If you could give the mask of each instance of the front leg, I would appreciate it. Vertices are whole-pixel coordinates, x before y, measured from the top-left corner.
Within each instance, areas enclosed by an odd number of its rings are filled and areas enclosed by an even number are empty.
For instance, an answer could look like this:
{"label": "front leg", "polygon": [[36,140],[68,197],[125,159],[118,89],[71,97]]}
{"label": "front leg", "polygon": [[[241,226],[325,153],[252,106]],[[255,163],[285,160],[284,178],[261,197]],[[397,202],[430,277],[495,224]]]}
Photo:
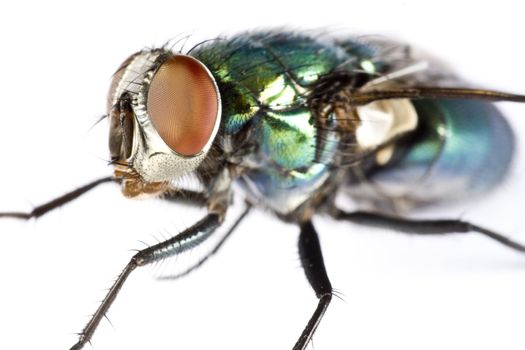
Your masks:
{"label": "front leg", "polygon": [[86,343],[89,343],[100,322],[104,317],[118,295],[122,287],[132,272],[138,267],[145,266],[165,259],[169,257],[176,256],[191,249],[207,240],[224,221],[227,208],[230,203],[231,193],[230,189],[231,179],[227,170],[224,170],[217,178],[212,185],[211,193],[208,200],[208,213],[206,216],[186,230],[171,238],[139,251],[133,256],[117,278],[98,308],[79,335],[79,339],[69,350],[78,350],[83,348]]}
{"label": "front leg", "polygon": [[25,220],[28,220],[32,218],[37,218],[57,208],[70,202],[86,193],[101,184],[109,182],[117,182],[121,181],[113,177],[109,176],[95,180],[76,189],[70,191],[62,195],[47,202],[37,206],[28,212],[0,212],[0,218],[13,218]]}
{"label": "front leg", "polygon": [[333,290],[325,269],[322,253],[317,233],[311,221],[308,221],[300,225],[301,231],[299,241],[299,252],[301,263],[307,278],[319,301],[315,310],[292,350],[302,350],[306,349],[322,318],[332,298]]}
{"label": "front leg", "polygon": [[203,242],[212,235],[215,230],[219,227],[225,217],[216,213],[209,213],[202,219],[189,228],[174,237],[142,250],[135,254],[122,271],[110,289],[100,305],[80,334],[77,343],[71,347],[71,350],[81,349],[85,344],[89,342],[100,322],[107,312],[115,300],[120,290],[131,273],[135,269],[166,258],[180,254],[188,250]]}

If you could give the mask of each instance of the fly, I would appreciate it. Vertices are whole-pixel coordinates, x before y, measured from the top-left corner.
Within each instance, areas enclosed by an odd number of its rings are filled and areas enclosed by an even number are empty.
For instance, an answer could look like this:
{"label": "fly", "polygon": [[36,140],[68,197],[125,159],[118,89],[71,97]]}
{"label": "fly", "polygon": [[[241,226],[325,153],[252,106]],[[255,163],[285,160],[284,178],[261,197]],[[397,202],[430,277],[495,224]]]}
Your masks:
{"label": "fly", "polygon": [[[391,229],[412,234],[435,235],[477,233],[511,249],[525,253],[525,247],[501,234],[472,223],[459,220],[413,220],[400,215],[414,208],[483,194],[502,183],[509,169],[515,149],[515,137],[503,114],[491,103],[497,101],[525,102],[525,96],[470,87],[455,75],[412,55],[407,46],[386,40],[323,39],[297,33],[272,31],[241,34],[230,38],[206,41],[185,52],[174,52],[167,47],[139,51],[126,59],[116,71],[109,89],[106,118],[109,123],[109,152],[114,174],[94,181],[27,212],[3,212],[0,216],[24,219],[38,217],[84,194],[102,183],[113,182],[120,184],[123,195],[132,198],[153,197],[186,202],[205,207],[208,214],[179,234],[137,252],[123,269],[97,310],[83,329],[71,350],[83,348],[89,341],[130,275],[138,268],[181,254],[209,240],[227,218],[235,183],[246,200],[246,208],[229,231],[196,263],[173,278],[188,274],[206,262],[221,246],[253,207],[267,208],[282,220],[296,224],[300,232],[298,244],[301,265],[318,301],[292,349],[306,349],[334,295],[312,218],[316,215],[325,215],[337,220]],[[336,200],[339,195],[350,197],[364,209],[350,212],[339,207]],[[199,180],[200,190],[182,188],[177,180],[190,174]]]}

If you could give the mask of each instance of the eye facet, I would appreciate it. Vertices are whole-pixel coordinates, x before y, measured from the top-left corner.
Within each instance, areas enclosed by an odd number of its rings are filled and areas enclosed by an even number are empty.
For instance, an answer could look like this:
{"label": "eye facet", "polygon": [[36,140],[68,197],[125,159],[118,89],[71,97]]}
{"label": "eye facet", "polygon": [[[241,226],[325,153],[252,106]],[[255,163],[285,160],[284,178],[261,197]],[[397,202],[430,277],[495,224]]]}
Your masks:
{"label": "eye facet", "polygon": [[147,96],[147,110],[153,125],[164,142],[174,151],[185,156],[192,156],[202,151],[212,136],[219,110],[219,101],[217,88],[209,72],[199,61],[189,56],[177,55],[166,60],[160,67],[152,79]]}

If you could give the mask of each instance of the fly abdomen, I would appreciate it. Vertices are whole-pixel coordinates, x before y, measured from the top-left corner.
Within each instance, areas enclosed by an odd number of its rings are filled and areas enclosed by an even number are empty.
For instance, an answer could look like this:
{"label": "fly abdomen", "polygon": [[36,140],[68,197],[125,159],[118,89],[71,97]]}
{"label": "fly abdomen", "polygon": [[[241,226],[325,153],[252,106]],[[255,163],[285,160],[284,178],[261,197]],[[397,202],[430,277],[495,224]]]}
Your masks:
{"label": "fly abdomen", "polygon": [[488,191],[503,181],[510,167],[515,147],[515,139],[510,126],[501,113],[493,104],[484,101],[464,99],[425,99],[412,101],[418,116],[418,125],[415,131],[395,144],[393,154],[387,163],[373,167],[366,173],[366,178],[377,192],[392,199],[402,198],[406,203],[419,204],[454,199],[465,198]]}

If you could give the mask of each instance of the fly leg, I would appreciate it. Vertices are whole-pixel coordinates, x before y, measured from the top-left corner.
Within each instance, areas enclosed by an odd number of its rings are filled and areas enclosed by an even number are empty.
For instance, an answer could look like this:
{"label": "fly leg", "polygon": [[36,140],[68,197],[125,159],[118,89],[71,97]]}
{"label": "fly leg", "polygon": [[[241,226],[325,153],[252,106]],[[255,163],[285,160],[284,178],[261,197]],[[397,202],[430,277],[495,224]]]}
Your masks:
{"label": "fly leg", "polygon": [[214,246],[211,250],[196,262],[184,270],[176,274],[167,276],[163,276],[158,278],[160,280],[172,280],[180,278],[186,276],[195,270],[199,268],[211,257],[216,254],[236,229],[243,219],[245,218],[252,208],[250,204],[246,203],[247,205],[244,211],[240,215],[229,229],[224,235]]}
{"label": "fly leg", "polygon": [[195,191],[191,190],[174,188],[170,188],[162,194],[162,198],[168,201],[178,203],[188,204],[202,207],[206,205],[208,199],[203,192]]}
{"label": "fly leg", "polygon": [[525,253],[525,246],[510,239],[498,233],[477,225],[465,221],[457,220],[418,220],[410,219],[378,213],[362,211],[348,212],[336,209],[331,213],[336,220],[346,220],[363,225],[391,229],[411,234],[426,235],[439,235],[463,233],[475,232],[494,240],[507,247],[523,253]]}
{"label": "fly leg", "polygon": [[29,212],[0,212],[0,218],[6,217],[9,218],[15,218],[19,219],[26,220],[33,218],[37,218],[45,214],[50,211],[70,202],[84,194],[99,185],[108,182],[115,182],[119,181],[112,177],[104,177],[91,182],[83,186],[62,195],[48,202],[38,206]]}
{"label": "fly leg", "polygon": [[206,240],[219,227],[223,220],[224,215],[211,212],[205,216],[205,217],[189,228],[177,235],[169,239],[142,250],[135,254],[119,275],[103,300],[101,304],[83,330],[79,335],[78,342],[71,347],[70,350],[77,350],[82,348],[92,337],[101,320],[105,315],[115,300],[120,290],[131,273],[135,269],[166,258],[172,256],[177,255],[192,248]]}
{"label": "fly leg", "polygon": [[[28,212],[0,212],[0,218],[13,218],[25,220],[28,220],[32,218],[37,218],[59,207],[72,201],[98,186],[98,185],[109,182],[119,183],[120,180],[113,177],[104,177],[91,182],[38,206]],[[170,189],[163,194],[165,199],[170,201],[203,206],[206,204],[206,198],[203,193],[189,190],[179,189]]]}
{"label": "fly leg", "polygon": [[317,233],[311,221],[307,221],[300,225],[300,235],[298,244],[301,263],[307,278],[317,297],[319,299],[317,307],[292,350],[304,350],[308,345],[324,314],[332,298],[332,287],[326,272],[321,249]]}

